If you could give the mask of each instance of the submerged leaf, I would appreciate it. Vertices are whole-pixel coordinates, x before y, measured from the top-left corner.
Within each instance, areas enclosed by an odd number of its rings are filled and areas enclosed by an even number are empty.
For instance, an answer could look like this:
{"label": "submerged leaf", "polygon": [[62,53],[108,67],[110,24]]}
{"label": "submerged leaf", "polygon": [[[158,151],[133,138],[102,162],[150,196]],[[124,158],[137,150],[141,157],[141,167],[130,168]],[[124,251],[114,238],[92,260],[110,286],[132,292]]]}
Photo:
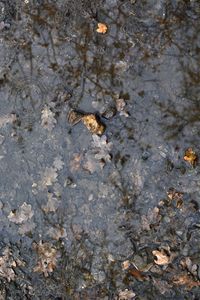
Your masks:
{"label": "submerged leaf", "polygon": [[42,111],[41,114],[41,125],[46,129],[50,131],[52,131],[52,130],[57,122],[55,118],[55,115],[48,106],[45,105],[45,106]]}
{"label": "submerged leaf", "polygon": [[42,209],[43,209],[45,213],[54,212],[56,211],[59,205],[59,201],[52,195],[54,194],[48,193],[48,200],[46,204],[47,205],[42,205]]}
{"label": "submerged leaf", "polygon": [[34,213],[33,213],[31,205],[24,202],[20,208],[17,211],[13,212],[11,211],[9,215],[8,214],[8,219],[12,222],[17,223],[15,224],[20,224],[25,222],[29,219],[31,219]]}

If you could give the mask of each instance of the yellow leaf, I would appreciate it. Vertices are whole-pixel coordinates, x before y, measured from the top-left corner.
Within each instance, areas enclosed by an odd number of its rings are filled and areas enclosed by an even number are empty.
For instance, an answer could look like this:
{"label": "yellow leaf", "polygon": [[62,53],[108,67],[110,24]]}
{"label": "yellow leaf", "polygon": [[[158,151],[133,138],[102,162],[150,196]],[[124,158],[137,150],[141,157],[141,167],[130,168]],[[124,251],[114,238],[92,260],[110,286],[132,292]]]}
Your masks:
{"label": "yellow leaf", "polygon": [[197,162],[198,157],[197,156],[195,152],[194,152],[192,148],[188,148],[185,152],[184,160],[188,162],[193,166],[195,166]]}
{"label": "yellow leaf", "polygon": [[99,33],[105,34],[106,33],[108,28],[107,28],[106,24],[100,23],[98,23],[98,27],[96,31]]}

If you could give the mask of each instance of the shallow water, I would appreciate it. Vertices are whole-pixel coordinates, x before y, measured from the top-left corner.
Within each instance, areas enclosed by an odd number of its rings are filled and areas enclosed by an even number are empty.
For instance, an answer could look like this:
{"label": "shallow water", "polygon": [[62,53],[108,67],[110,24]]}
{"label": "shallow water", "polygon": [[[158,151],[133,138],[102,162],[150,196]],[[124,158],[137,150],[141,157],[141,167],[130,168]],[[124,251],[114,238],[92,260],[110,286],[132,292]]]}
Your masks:
{"label": "shallow water", "polygon": [[[195,282],[200,281],[199,234],[199,207],[200,179],[198,163],[195,169],[183,159],[185,150],[191,147],[199,154],[200,117],[199,93],[200,1],[120,1],[116,0],[94,1],[29,1],[0,1],[0,97],[0,167],[2,176],[0,180],[1,220],[1,251],[0,276],[2,299],[120,299],[119,294],[126,289],[135,293],[135,299],[197,299],[199,294],[198,287],[188,288],[188,285],[174,284],[174,277],[188,271]],[[97,113],[106,127],[105,137],[95,139],[82,123],[72,126],[67,122],[67,114],[71,108],[86,112]],[[174,255],[173,263],[161,267],[155,263],[152,251],[168,247]],[[145,279],[140,280],[122,268],[122,263],[127,260],[145,272]],[[168,202],[167,193],[171,187],[183,194],[183,205],[179,207]],[[98,22],[105,23],[109,29],[105,35],[96,32]],[[116,99],[124,99],[126,104],[122,112],[116,111]],[[191,260],[194,270],[189,270],[180,263],[187,258]],[[3,251],[7,248],[11,249],[7,257]],[[31,206],[24,211],[23,202]]]}

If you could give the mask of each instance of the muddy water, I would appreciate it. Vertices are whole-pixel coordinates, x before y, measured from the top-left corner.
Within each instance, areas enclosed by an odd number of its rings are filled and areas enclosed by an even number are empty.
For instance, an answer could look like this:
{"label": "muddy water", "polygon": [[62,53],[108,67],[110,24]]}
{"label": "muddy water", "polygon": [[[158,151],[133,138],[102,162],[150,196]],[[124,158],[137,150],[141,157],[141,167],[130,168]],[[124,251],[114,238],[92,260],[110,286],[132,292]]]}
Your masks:
{"label": "muddy water", "polygon": [[[0,181],[1,219],[1,256],[2,262],[0,275],[2,299],[120,299],[120,291],[128,290],[134,292],[137,299],[198,299],[198,287],[191,289],[181,285],[173,284],[173,276],[178,276],[184,269],[179,261],[188,257],[196,267],[196,273],[191,273],[196,283],[199,279],[200,260],[198,255],[199,201],[200,184],[199,166],[193,168],[183,160],[185,150],[191,147],[199,153],[200,116],[199,93],[200,6],[199,1],[120,1],[116,0],[96,1],[30,1],[0,1],[0,96],[0,159],[1,177]],[[101,141],[101,151],[95,143],[94,137],[81,122],[72,127],[67,121],[67,115],[70,109],[97,114],[106,126],[105,135]],[[175,253],[174,265],[160,266],[155,264],[152,250],[171,246],[170,252]],[[184,194],[183,207],[170,206],[167,200],[167,193],[171,187]],[[140,280],[122,268],[122,263],[127,260],[131,261],[139,270],[145,269],[145,280]],[[96,32],[98,22],[106,24],[108,28],[106,35]],[[122,112],[116,110],[117,99],[123,99],[126,104]],[[31,205],[31,212],[21,212],[24,203]],[[2,254],[7,247],[11,255]],[[50,248],[39,248],[47,242]],[[50,249],[55,249],[56,259]]]}

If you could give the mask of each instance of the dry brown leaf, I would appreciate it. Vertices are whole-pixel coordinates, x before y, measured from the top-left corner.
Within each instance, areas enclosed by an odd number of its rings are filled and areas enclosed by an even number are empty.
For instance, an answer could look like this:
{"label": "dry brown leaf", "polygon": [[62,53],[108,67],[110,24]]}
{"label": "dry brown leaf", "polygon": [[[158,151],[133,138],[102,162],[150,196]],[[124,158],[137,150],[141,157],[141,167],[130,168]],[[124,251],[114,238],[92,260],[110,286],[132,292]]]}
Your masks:
{"label": "dry brown leaf", "polygon": [[193,150],[192,148],[188,148],[185,152],[184,160],[188,162],[189,162],[194,168],[197,162],[198,158],[196,154]]}
{"label": "dry brown leaf", "polygon": [[105,34],[106,33],[108,28],[106,24],[102,23],[98,23],[98,27],[96,31],[99,33]]}
{"label": "dry brown leaf", "polygon": [[200,286],[200,281],[195,281],[192,277],[187,274],[183,274],[181,275],[175,276],[173,279],[173,283],[176,285],[185,285],[188,290],[189,288],[189,290],[193,288],[193,287],[197,287]]}
{"label": "dry brown leaf", "polygon": [[44,243],[41,241],[37,244],[32,245],[37,252],[39,258],[37,264],[34,268],[33,271],[43,273],[45,277],[48,277],[49,273],[52,273],[56,266],[58,255],[58,253],[56,249],[49,243]]}
{"label": "dry brown leaf", "polygon": [[146,278],[146,276],[139,270],[132,265],[131,266],[129,269],[129,274],[133,276],[134,278],[140,281],[144,281]]}
{"label": "dry brown leaf", "polygon": [[172,188],[167,192],[167,193],[169,200],[174,201],[176,202],[176,206],[177,208],[181,208],[183,204],[183,193],[179,192]]}
{"label": "dry brown leaf", "polygon": [[87,114],[83,116],[81,120],[86,127],[90,132],[94,134],[101,135],[103,134],[105,130],[105,126],[104,125],[98,118],[95,114]]}
{"label": "dry brown leaf", "polygon": [[168,253],[164,252],[166,251],[162,249],[160,250],[156,250],[152,251],[152,254],[157,258],[153,261],[158,265],[165,265],[169,264],[171,260],[169,255],[166,254]]}

